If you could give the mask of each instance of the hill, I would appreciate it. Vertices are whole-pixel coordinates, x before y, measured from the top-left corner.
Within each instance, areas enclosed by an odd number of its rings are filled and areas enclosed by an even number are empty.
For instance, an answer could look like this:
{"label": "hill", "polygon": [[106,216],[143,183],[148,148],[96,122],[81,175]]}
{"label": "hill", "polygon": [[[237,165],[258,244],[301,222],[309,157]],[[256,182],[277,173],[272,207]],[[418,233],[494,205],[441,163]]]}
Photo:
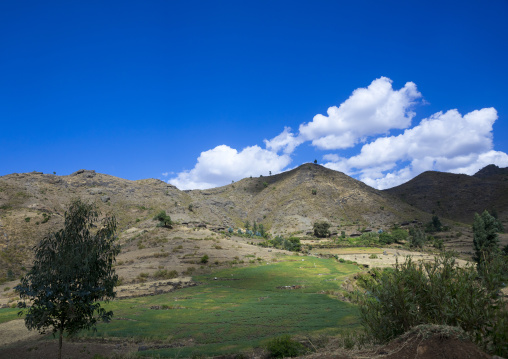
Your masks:
{"label": "hill", "polygon": [[268,177],[246,178],[226,186],[202,191],[187,191],[199,216],[213,223],[221,222],[225,225],[237,227],[246,221],[262,223],[274,234],[285,234],[310,231],[314,222],[325,220],[331,223],[333,228],[340,227],[349,234],[365,228],[381,228],[400,222],[428,216],[387,193],[372,188],[342,173],[314,164],[304,164],[292,170]]}
{"label": "hill", "polygon": [[401,200],[424,211],[443,217],[466,223],[472,223],[475,213],[480,213],[486,210],[497,213],[502,222],[508,222],[508,168],[500,168],[494,165],[489,165],[472,176],[467,175],[428,171],[401,185],[384,191],[395,196]]}
{"label": "hill", "polygon": [[[312,230],[313,222],[325,220],[331,223],[334,231],[344,231],[348,235],[368,228],[375,229],[385,228],[397,223],[417,219],[421,221],[428,220],[429,216],[386,192],[378,191],[346,175],[315,164],[306,164],[292,170],[268,177],[246,178],[226,186],[207,190],[180,191],[175,187],[157,179],[131,181],[89,170],[79,170],[65,177],[37,172],[19,174],[12,174],[0,177],[0,278],[14,278],[23,273],[22,268],[29,266],[32,254],[32,247],[49,231],[62,226],[66,206],[72,198],[80,197],[86,201],[95,201],[102,212],[115,215],[118,221],[119,236],[123,247],[122,251],[125,261],[135,261],[137,270],[124,272],[126,277],[136,277],[150,266],[138,257],[151,257],[156,248],[188,235],[181,234],[201,228],[202,232],[194,237],[211,238],[212,232],[230,227],[243,229],[245,221],[256,222],[263,225],[271,234],[294,235],[303,235]],[[159,210],[165,210],[179,225],[171,234],[158,229],[153,217]],[[192,259],[182,257],[196,252],[188,242],[179,239],[183,254],[178,261],[172,261],[170,266],[183,271],[187,270]],[[220,262],[234,259],[243,251],[236,247],[227,258],[219,256],[216,260]],[[253,245],[246,253],[259,252],[259,247]],[[169,266],[171,256],[158,266]]]}

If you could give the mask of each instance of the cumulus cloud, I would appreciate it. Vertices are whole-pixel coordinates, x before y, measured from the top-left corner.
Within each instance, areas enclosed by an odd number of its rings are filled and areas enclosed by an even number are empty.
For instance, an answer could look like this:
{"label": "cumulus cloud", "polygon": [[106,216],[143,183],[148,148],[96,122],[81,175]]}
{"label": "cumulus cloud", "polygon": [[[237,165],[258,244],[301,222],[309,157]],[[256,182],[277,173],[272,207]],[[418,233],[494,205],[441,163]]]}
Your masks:
{"label": "cumulus cloud", "polygon": [[380,189],[392,187],[403,183],[421,173],[428,170],[434,170],[457,173],[473,174],[486,165],[492,163],[502,166],[508,165],[508,155],[502,152],[493,151],[492,134],[492,126],[498,117],[495,108],[485,108],[473,111],[463,116],[456,110],[450,110],[445,113],[439,112],[427,119],[422,120],[420,124],[410,129],[405,130],[403,134],[396,136],[382,137],[364,145],[358,155],[329,162],[326,166],[332,168],[340,168],[347,173],[357,172],[361,180],[369,185]]}
{"label": "cumulus cloud", "polygon": [[323,157],[324,160],[327,161],[332,161],[336,162],[339,161],[340,157],[336,154],[325,154]]}
{"label": "cumulus cloud", "polygon": [[392,80],[382,77],[373,81],[368,87],[355,90],[349,98],[338,107],[334,106],[327,109],[327,116],[319,114],[315,116],[311,122],[300,125],[299,129],[300,137],[307,141],[312,141],[312,144],[320,149],[343,149],[352,147],[367,137],[387,133],[392,129],[404,129],[409,127],[415,114],[409,109],[421,95],[413,82],[407,82],[401,90],[392,89]]}
{"label": "cumulus cloud", "polygon": [[[341,105],[328,108],[327,115],[317,114],[309,123],[302,123],[295,134],[288,126],[278,135],[268,140],[264,139],[265,149],[258,146],[249,146],[240,151],[223,144],[200,154],[193,169],[182,172],[168,182],[182,189],[203,189],[227,184],[245,177],[278,172],[288,168],[296,148],[307,141],[319,150],[328,150],[323,156],[326,167],[343,172],[379,189],[389,188],[405,182],[425,171],[430,170],[458,173],[473,174],[485,166],[492,163],[502,167],[508,166],[508,154],[493,150],[492,132],[493,124],[497,119],[497,113],[494,107],[473,111],[463,116],[456,110],[435,113],[412,128],[412,121],[415,115],[411,108],[418,101],[425,102],[413,82],[407,82],[400,90],[394,90],[390,78],[382,77],[373,81],[368,87],[356,89]],[[353,148],[357,154],[349,158],[329,151]],[[390,136],[390,130],[404,130],[403,134]]]}
{"label": "cumulus cloud", "polygon": [[177,177],[171,179],[167,181],[182,190],[187,189],[205,189],[225,185],[234,181],[250,176],[258,176],[262,174],[274,173],[279,172],[292,161],[288,155],[279,155],[274,152],[255,146],[246,147],[240,152],[226,145],[221,145],[209,150],[201,153],[194,168],[190,170],[179,173]]}
{"label": "cumulus cloud", "polygon": [[267,149],[274,152],[278,152],[282,150],[286,154],[290,154],[294,151],[296,147],[300,145],[304,141],[299,137],[295,136],[291,131],[291,127],[285,127],[283,132],[270,140],[264,140]]}

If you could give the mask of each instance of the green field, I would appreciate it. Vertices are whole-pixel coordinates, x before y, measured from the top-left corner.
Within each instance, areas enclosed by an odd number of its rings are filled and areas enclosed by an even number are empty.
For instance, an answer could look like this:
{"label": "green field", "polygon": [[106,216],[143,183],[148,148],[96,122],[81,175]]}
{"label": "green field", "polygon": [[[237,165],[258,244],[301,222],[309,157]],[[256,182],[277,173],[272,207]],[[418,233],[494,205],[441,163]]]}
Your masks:
{"label": "green field", "polygon": [[[325,293],[338,292],[343,278],[359,270],[355,265],[341,264],[332,259],[293,256],[282,258],[279,262],[267,265],[225,269],[193,278],[201,285],[161,295],[118,300],[106,304],[106,309],[115,311],[112,322],[98,325],[97,332],[83,332],[80,336],[87,337],[122,338],[149,343],[157,342],[161,345],[181,342],[184,347],[159,349],[140,352],[139,355],[159,355],[163,357],[186,357],[200,355],[216,355],[243,351],[260,346],[270,338],[283,334],[298,335],[332,335],[359,327],[358,311],[355,306],[340,301]],[[296,285],[296,289],[279,288]],[[161,309],[150,309],[157,305]]]}
{"label": "green field", "polygon": [[16,319],[19,319],[18,314],[19,311],[21,311],[17,308],[2,308],[4,309],[0,309],[0,324],[6,322]]}

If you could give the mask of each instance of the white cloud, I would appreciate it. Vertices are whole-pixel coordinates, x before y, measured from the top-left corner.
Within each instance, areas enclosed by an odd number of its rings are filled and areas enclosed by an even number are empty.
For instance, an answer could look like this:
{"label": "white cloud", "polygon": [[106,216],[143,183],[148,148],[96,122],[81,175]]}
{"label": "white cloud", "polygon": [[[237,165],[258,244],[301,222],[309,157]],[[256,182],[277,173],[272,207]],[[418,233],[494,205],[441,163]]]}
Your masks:
{"label": "white cloud", "polygon": [[323,156],[323,159],[326,161],[338,162],[340,158],[337,154],[327,154]]}
{"label": "white cloud", "polygon": [[[369,185],[379,189],[389,188],[403,183],[428,170],[473,174],[485,166],[492,163],[502,167],[508,166],[508,154],[493,150],[492,134],[493,124],[497,119],[497,113],[494,107],[473,111],[463,116],[456,110],[436,113],[410,129],[415,113],[410,109],[421,96],[413,82],[407,82],[403,88],[394,91],[390,78],[382,77],[375,80],[366,88],[358,88],[341,105],[328,108],[327,115],[317,114],[310,123],[301,123],[297,135],[287,126],[279,135],[264,141],[266,149],[256,146],[250,146],[238,151],[226,145],[222,145],[201,153],[194,168],[180,173],[167,181],[181,189],[202,189],[224,185],[245,177],[283,171],[291,162],[291,155],[300,144],[311,141],[312,145],[322,150],[343,149],[354,147],[364,142],[358,154],[348,158],[331,152],[323,155],[326,167],[354,176]],[[389,136],[390,130],[405,130],[401,135]]]}
{"label": "white cloud", "polygon": [[[348,173],[358,171],[360,179],[369,185],[380,189],[392,187],[405,182],[426,170],[434,170],[457,173],[473,174],[480,169],[491,163],[501,166],[508,166],[508,155],[502,152],[492,151],[492,126],[498,117],[495,108],[485,108],[481,110],[476,110],[463,116],[456,110],[450,110],[445,113],[439,112],[427,119],[422,120],[419,125],[405,131],[402,135],[379,138],[370,143],[363,145],[359,155],[325,164],[331,168],[341,168]],[[402,168],[396,168],[402,163],[408,163]]]}
{"label": "white cloud", "polygon": [[162,173],[162,176],[167,177],[169,174],[169,172],[166,172]]}
{"label": "white cloud", "polygon": [[167,181],[182,190],[187,189],[205,189],[225,185],[234,181],[250,176],[268,175],[269,172],[275,173],[279,172],[291,162],[289,155],[278,155],[274,152],[255,146],[246,147],[240,152],[226,145],[221,145],[209,150],[201,153],[194,168],[189,171],[180,172],[177,177],[171,179]]}
{"label": "white cloud", "polygon": [[392,87],[392,81],[388,78],[382,77],[373,81],[368,87],[355,90],[349,98],[338,107],[334,106],[327,109],[327,116],[319,114],[313,117],[313,121],[299,126],[300,135],[304,140],[312,141],[313,145],[321,149],[342,149],[352,147],[360,141],[370,136],[388,133],[392,129],[405,129],[411,125],[411,121],[415,114],[410,109],[416,99],[422,97],[413,82],[407,82],[402,89],[395,91]]}
{"label": "white cloud", "polygon": [[297,146],[298,146],[304,141],[300,138],[295,136],[291,131],[291,127],[285,127],[283,132],[278,135],[270,140],[264,140],[265,145],[267,149],[274,152],[278,152],[282,150],[286,154],[291,154]]}

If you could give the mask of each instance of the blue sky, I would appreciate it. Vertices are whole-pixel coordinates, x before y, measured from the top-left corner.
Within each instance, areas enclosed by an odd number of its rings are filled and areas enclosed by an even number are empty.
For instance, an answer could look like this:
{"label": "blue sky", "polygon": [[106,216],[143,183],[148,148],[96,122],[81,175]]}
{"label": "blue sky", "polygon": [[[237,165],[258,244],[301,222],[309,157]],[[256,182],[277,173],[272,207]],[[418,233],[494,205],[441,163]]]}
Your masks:
{"label": "blue sky", "polygon": [[317,159],[319,163],[348,174],[380,189],[400,184],[427,169],[472,174],[489,162],[508,167],[508,87],[508,2],[504,0],[471,1],[406,1],[36,1],[0,2],[0,175],[36,171],[65,175],[84,168],[128,179],[159,178],[185,189],[218,186],[247,177],[277,173]]}

